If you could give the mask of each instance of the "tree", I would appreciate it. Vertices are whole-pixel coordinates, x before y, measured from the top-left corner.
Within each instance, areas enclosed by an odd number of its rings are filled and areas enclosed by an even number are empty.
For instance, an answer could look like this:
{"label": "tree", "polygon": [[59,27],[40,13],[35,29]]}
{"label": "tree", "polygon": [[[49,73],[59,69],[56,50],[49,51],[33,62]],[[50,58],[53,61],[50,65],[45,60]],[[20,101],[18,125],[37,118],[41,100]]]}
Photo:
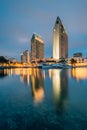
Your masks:
{"label": "tree", "polygon": [[7,63],[8,61],[4,56],[0,56],[0,62],[3,63]]}
{"label": "tree", "polygon": [[71,61],[71,64],[75,64],[76,62],[76,60],[72,58],[70,61]]}

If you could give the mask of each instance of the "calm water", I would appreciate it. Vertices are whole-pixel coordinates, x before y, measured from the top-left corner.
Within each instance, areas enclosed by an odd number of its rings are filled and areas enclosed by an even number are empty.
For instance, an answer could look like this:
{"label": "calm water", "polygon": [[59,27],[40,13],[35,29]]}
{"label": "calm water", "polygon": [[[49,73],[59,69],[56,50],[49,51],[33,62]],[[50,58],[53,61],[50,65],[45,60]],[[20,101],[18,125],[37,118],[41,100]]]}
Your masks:
{"label": "calm water", "polygon": [[31,69],[10,69],[0,70],[0,130],[87,130],[87,68],[62,69],[54,69],[46,70],[30,68]]}

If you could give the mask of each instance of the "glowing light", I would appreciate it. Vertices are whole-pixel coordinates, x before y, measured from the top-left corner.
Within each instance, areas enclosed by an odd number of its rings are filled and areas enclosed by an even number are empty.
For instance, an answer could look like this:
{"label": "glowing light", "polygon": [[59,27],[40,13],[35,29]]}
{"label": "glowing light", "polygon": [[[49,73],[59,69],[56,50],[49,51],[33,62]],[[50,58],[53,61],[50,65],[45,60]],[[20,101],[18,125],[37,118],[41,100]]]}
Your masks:
{"label": "glowing light", "polygon": [[87,79],[87,68],[74,68],[76,69],[72,69],[72,76],[78,80],[85,79]]}
{"label": "glowing light", "polygon": [[40,89],[34,91],[34,100],[35,104],[36,104],[42,101],[44,97],[44,92],[43,87],[38,88]]}
{"label": "glowing light", "polygon": [[55,101],[58,101],[60,97],[61,86],[61,82],[60,75],[61,70],[52,70],[52,75],[53,89]]}

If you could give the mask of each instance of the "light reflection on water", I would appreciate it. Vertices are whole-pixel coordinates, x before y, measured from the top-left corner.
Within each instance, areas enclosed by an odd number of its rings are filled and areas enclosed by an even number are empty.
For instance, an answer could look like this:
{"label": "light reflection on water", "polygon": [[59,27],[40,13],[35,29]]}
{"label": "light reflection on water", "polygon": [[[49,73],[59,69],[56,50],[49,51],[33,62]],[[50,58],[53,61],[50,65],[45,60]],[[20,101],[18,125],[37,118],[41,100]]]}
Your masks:
{"label": "light reflection on water", "polygon": [[76,80],[80,80],[87,79],[87,68],[83,67],[85,68],[73,68],[72,71],[72,75]]}
{"label": "light reflection on water", "polygon": [[[49,129],[71,129],[69,130],[76,129],[86,129],[87,127],[87,68],[83,68],[63,69],[53,69],[45,70],[33,68],[18,68],[14,69],[10,69],[0,70],[0,96],[1,94],[0,102],[1,106],[0,107],[0,118],[3,120],[0,120],[0,130],[5,129],[5,125],[6,126],[6,130],[13,129],[20,129],[18,130],[25,129],[42,129],[40,130]],[[21,124],[22,123],[25,125],[21,126]],[[7,111],[7,113],[4,112]]]}
{"label": "light reflection on water", "polygon": [[32,72],[31,76],[30,77],[30,84],[32,92],[32,94],[34,98],[34,102],[37,103],[42,101],[44,97],[44,80],[43,73],[41,73],[40,69],[35,69],[37,70],[33,69]]}
{"label": "light reflection on water", "polygon": [[59,70],[54,69],[50,70],[51,72],[52,83],[53,89],[53,94],[54,102],[57,108],[61,109],[62,112],[65,107],[66,101],[67,101],[68,91],[68,77],[66,76],[68,76],[66,71],[68,70],[64,70],[58,69]]}

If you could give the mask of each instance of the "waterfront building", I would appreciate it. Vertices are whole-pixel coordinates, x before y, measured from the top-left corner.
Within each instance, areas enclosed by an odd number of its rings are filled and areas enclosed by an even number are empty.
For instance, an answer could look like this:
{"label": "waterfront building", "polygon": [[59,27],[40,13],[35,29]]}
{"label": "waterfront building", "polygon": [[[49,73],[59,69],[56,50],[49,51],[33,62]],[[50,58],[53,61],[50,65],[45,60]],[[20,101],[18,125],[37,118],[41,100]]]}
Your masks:
{"label": "waterfront building", "polygon": [[26,50],[22,53],[24,54],[21,54],[21,62],[29,63],[30,61],[30,55],[28,50]]}
{"label": "waterfront building", "polygon": [[34,33],[31,39],[31,59],[34,60],[39,59],[43,59],[44,57],[44,42],[42,38],[42,37],[35,33]]}
{"label": "waterfront building", "polygon": [[13,58],[9,58],[8,61],[9,59],[9,63],[17,63],[18,62],[17,59]]}
{"label": "waterfront building", "polygon": [[67,58],[68,56],[68,35],[64,26],[62,23],[61,19],[58,17],[57,17],[53,30],[53,57],[54,59]]}
{"label": "waterfront building", "polygon": [[75,53],[74,52],[73,57],[82,57],[82,53],[80,52],[79,53]]}
{"label": "waterfront building", "polygon": [[87,63],[87,58],[84,58],[84,62]]}
{"label": "waterfront building", "polygon": [[78,63],[85,63],[87,61],[86,58],[78,57],[73,57],[69,58],[66,59],[67,63],[71,63],[72,58],[77,64]]}

